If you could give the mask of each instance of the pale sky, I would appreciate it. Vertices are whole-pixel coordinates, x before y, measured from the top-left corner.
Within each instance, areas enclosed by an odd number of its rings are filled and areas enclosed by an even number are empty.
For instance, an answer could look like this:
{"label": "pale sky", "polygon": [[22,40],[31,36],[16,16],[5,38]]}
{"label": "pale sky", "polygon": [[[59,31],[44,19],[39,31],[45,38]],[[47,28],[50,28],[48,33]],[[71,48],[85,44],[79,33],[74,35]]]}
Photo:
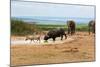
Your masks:
{"label": "pale sky", "polygon": [[55,17],[73,17],[88,18],[94,18],[95,14],[94,13],[95,7],[93,6],[86,6],[76,5],[72,5],[58,4],[44,3],[29,2],[16,1],[12,1],[11,4],[11,16],[14,17],[18,17],[23,16],[21,17],[25,16],[23,17],[34,16],[40,16]]}

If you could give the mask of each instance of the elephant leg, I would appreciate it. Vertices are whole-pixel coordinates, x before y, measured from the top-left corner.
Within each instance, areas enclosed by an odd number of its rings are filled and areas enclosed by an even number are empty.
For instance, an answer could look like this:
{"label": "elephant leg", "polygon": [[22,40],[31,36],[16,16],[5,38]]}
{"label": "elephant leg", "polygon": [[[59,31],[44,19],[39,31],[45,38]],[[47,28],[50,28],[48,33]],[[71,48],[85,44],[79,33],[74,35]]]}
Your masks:
{"label": "elephant leg", "polygon": [[70,28],[68,28],[68,34],[70,34]]}
{"label": "elephant leg", "polygon": [[73,29],[71,29],[71,35],[73,35]]}
{"label": "elephant leg", "polygon": [[67,39],[67,35],[65,34],[64,33],[65,39]]}
{"label": "elephant leg", "polygon": [[93,26],[92,31],[92,33],[95,33],[95,28]]}
{"label": "elephant leg", "polygon": [[95,27],[93,31],[95,34]]}
{"label": "elephant leg", "polygon": [[73,35],[73,31],[71,31],[71,35]]}
{"label": "elephant leg", "polygon": [[75,34],[76,31],[74,27],[73,33]]}
{"label": "elephant leg", "polygon": [[75,34],[75,29],[72,29],[72,35]]}
{"label": "elephant leg", "polygon": [[89,34],[90,36],[90,26],[88,30]]}

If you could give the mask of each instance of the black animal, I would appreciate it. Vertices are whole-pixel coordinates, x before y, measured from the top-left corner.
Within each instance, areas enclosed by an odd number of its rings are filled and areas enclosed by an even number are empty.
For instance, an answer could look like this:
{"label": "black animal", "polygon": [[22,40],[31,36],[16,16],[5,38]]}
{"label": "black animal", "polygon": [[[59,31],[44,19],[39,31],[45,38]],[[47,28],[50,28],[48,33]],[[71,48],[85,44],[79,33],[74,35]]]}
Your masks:
{"label": "black animal", "polygon": [[73,35],[74,33],[75,35],[75,30],[76,26],[75,22],[72,20],[68,20],[70,21],[67,21],[68,33],[69,34]]}
{"label": "black animal", "polygon": [[89,29],[89,36],[91,31],[93,32],[91,33],[95,33],[95,21],[93,20],[91,20],[88,25]]}
{"label": "black animal", "polygon": [[46,40],[46,41],[51,38],[53,39],[54,42],[56,38],[57,37],[61,37],[61,41],[63,38],[63,34],[65,37],[65,39],[67,39],[67,35],[65,33],[64,29],[60,28],[59,29],[55,29],[51,30],[47,33],[48,34],[44,36],[44,40]]}

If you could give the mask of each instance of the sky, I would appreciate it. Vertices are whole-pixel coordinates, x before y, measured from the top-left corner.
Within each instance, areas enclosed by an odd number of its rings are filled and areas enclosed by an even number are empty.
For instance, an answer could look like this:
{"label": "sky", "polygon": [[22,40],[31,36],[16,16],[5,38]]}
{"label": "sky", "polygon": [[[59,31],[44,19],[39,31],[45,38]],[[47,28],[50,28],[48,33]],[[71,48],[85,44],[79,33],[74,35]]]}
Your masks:
{"label": "sky", "polygon": [[95,7],[93,6],[88,6],[76,5],[72,5],[58,4],[44,3],[29,2],[15,1],[11,1],[11,17],[27,17],[31,16],[32,18],[32,16],[47,17],[72,17],[87,18],[94,18],[95,17],[94,10],[95,12]]}

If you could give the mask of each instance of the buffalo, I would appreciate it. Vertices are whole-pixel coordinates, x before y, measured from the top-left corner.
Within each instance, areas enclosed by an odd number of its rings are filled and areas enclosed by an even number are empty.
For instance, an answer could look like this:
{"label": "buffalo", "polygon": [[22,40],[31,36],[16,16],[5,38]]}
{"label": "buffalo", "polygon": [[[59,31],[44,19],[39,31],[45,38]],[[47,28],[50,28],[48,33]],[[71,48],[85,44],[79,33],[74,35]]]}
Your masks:
{"label": "buffalo", "polygon": [[95,21],[93,20],[91,20],[88,25],[89,29],[89,34],[90,36],[90,31],[92,31],[92,33],[95,33]]}
{"label": "buffalo", "polygon": [[51,38],[52,38],[54,42],[56,38],[57,37],[61,37],[61,41],[63,39],[63,35],[64,35],[66,40],[67,38],[67,36],[64,29],[62,28],[58,28],[60,29],[56,29],[50,30],[44,37],[45,42],[46,41]]}
{"label": "buffalo", "polygon": [[67,21],[68,30],[68,34],[72,34],[71,35],[75,34],[75,30],[76,26],[75,22],[72,20],[68,20],[70,21]]}

